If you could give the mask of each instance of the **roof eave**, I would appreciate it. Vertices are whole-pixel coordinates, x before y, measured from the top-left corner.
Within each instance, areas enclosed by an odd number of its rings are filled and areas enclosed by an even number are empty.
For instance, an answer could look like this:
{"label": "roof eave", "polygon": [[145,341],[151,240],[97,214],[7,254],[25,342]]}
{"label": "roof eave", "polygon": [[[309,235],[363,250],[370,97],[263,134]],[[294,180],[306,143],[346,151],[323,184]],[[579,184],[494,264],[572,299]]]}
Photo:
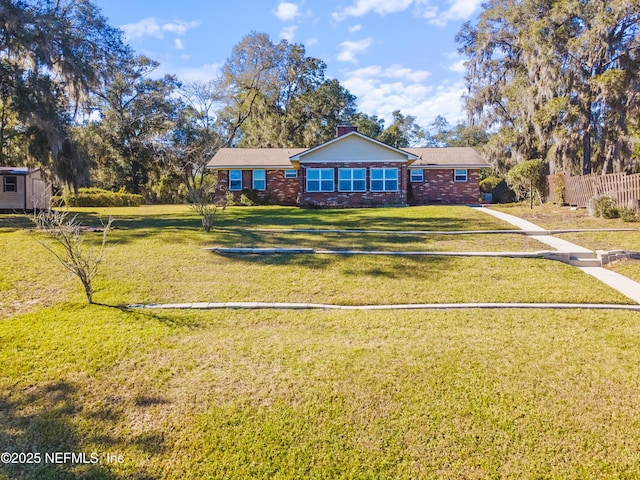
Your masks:
{"label": "roof eave", "polygon": [[274,170],[286,170],[297,169],[295,165],[246,165],[215,165],[209,164],[205,167],[209,169],[222,170]]}
{"label": "roof eave", "polygon": [[407,168],[420,169],[434,169],[443,168],[450,169],[448,168],[468,169],[472,169],[489,168],[492,166],[488,164],[417,164],[413,164]]}

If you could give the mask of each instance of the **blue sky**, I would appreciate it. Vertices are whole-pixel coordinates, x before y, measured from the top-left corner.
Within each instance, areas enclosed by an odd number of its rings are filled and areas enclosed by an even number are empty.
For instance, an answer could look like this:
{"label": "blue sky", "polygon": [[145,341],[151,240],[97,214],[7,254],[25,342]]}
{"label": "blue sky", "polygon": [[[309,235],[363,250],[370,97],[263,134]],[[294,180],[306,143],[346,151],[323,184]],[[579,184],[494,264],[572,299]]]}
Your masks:
{"label": "blue sky", "polygon": [[214,78],[234,46],[250,31],[265,32],[276,42],[283,38],[306,46],[307,55],[322,59],[327,65],[326,77],[336,78],[357,97],[359,111],[389,120],[393,110],[399,109],[404,114],[414,115],[422,126],[428,126],[436,116],[443,115],[453,124],[465,119],[461,98],[464,92],[463,65],[453,38],[465,20],[475,20],[480,8],[481,0],[159,0],[94,0],[112,25],[123,30],[131,46],[138,52],[161,62],[158,74],[173,73],[184,81]]}

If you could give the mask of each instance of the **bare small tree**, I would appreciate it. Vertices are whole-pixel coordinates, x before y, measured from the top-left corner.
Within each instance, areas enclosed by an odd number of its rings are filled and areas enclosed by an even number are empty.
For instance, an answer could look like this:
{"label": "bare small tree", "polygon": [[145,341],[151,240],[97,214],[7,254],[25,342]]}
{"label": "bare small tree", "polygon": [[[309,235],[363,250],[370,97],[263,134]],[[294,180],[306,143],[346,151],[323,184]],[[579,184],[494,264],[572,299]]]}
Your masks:
{"label": "bare small tree", "polygon": [[219,212],[224,211],[229,203],[230,196],[228,194],[221,200],[216,201],[213,192],[205,186],[198,189],[191,190],[188,195],[191,210],[200,216],[204,230],[208,233],[212,228],[215,216]]}
{"label": "bare small tree", "polygon": [[35,220],[38,226],[48,237],[49,241],[38,241],[42,246],[56,257],[62,265],[80,280],[84,288],[86,297],[89,304],[93,304],[93,291],[92,282],[103,259],[108,235],[113,222],[111,216],[102,229],[102,240],[99,247],[84,245],[85,231],[77,219],[77,215],[71,216],[69,211],[55,210],[51,209],[37,213]]}

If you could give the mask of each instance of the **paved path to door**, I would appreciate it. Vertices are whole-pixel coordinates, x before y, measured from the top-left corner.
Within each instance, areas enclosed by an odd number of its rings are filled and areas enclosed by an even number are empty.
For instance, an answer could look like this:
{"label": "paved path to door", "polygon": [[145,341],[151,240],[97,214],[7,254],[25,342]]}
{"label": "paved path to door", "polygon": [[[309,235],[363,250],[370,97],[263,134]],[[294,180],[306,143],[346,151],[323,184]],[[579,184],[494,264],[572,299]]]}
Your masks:
{"label": "paved path to door", "polygon": [[[537,225],[515,216],[483,207],[472,207],[476,210],[493,216],[509,223],[523,230],[534,232],[540,232],[540,235],[531,235],[531,237],[562,252],[567,252],[593,254],[593,251],[559,238],[549,235],[547,230]],[[622,275],[602,267],[576,267],[587,273],[636,302],[640,305],[640,283],[634,281]]]}

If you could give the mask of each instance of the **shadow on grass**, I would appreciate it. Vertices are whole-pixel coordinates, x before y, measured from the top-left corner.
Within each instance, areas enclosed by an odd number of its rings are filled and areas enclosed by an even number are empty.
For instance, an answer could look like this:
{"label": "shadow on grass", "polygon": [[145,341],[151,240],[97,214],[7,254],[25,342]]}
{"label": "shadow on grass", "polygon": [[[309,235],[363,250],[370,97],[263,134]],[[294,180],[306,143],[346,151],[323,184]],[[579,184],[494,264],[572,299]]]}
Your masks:
{"label": "shadow on grass", "polygon": [[311,269],[321,269],[330,266],[333,261],[332,256],[325,255],[303,254],[243,254],[221,253],[214,252],[215,255],[219,255],[228,259],[249,264],[269,266],[294,266],[305,267]]}
{"label": "shadow on grass", "polygon": [[358,277],[365,275],[373,277],[381,277],[391,279],[405,279],[410,278],[418,282],[437,281],[449,269],[455,257],[437,256],[421,256],[417,257],[405,256],[400,257],[392,256],[382,256],[374,258],[395,259],[392,261],[379,261],[375,266],[358,269],[343,269],[342,273],[349,276]]}
{"label": "shadow on grass", "polygon": [[137,320],[152,321],[156,321],[170,326],[187,328],[192,329],[199,327],[199,323],[189,318],[184,318],[163,314],[156,310],[146,310],[129,306],[124,304],[116,304],[116,305],[94,302],[93,305],[106,308],[116,309],[123,313],[130,315]]}
{"label": "shadow on grass", "polygon": [[432,281],[434,278],[447,270],[456,257],[440,256],[414,256],[339,254],[230,254],[224,253],[220,256],[253,265],[278,266],[296,266],[305,267],[314,270],[322,269],[341,264],[348,259],[357,259],[359,268],[345,268],[341,270],[343,274],[356,277],[363,275],[392,278],[411,278],[417,281]]}
{"label": "shadow on grass", "polygon": [[[469,219],[467,215],[452,216],[447,209],[452,207],[440,207],[436,210],[423,212],[411,209],[412,215],[407,215],[408,210],[391,208],[373,209],[330,209],[306,210],[295,207],[235,207],[215,216],[214,228],[289,228],[293,227],[312,228],[359,229],[414,230],[454,230],[496,228],[496,221],[490,217]],[[138,228],[143,229],[152,229],[171,228],[200,230],[200,218],[190,210],[180,214],[146,215],[131,215],[115,216],[114,221],[124,229]],[[96,212],[80,212],[77,218],[91,225],[99,223],[100,215]]]}
{"label": "shadow on grass", "polygon": [[[78,480],[82,479],[103,480],[117,480],[123,478],[112,471],[105,465],[104,452],[99,452],[83,446],[83,440],[72,419],[83,414],[76,388],[70,382],[61,381],[42,385],[31,386],[6,398],[0,398],[0,451],[19,454],[36,453],[41,454],[38,462],[35,456],[31,456],[32,464],[26,461],[29,457],[15,463],[3,463],[0,472],[10,479],[49,480]],[[156,478],[140,470],[133,475],[136,479],[152,480]],[[118,443],[110,439],[105,448],[117,448]],[[75,459],[64,456],[65,452],[76,454]]]}

